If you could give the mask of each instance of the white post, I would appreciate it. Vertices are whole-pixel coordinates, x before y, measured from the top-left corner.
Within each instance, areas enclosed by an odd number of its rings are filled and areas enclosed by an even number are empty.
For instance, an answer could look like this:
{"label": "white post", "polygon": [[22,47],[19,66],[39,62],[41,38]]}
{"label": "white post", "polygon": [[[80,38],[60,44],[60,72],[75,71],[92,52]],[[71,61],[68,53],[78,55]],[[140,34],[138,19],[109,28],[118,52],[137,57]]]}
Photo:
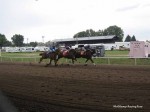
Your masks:
{"label": "white post", "polygon": [[0,57],[1,55],[1,48],[0,50]]}
{"label": "white post", "polygon": [[137,65],[136,59],[135,57],[135,61],[134,65]]}
{"label": "white post", "polygon": [[1,52],[1,48],[0,50],[0,56],[1,60],[0,60],[2,63],[2,58],[1,55],[2,57]]}
{"label": "white post", "polygon": [[66,57],[66,62],[67,64],[68,60]]}
{"label": "white post", "polygon": [[110,60],[108,56],[108,64],[110,64]]}
{"label": "white post", "polygon": [[44,36],[42,36],[42,39],[44,45]]}
{"label": "white post", "polygon": [[36,56],[35,58],[35,64],[36,62]]}
{"label": "white post", "polygon": [[10,56],[10,60],[12,63],[12,58]]}

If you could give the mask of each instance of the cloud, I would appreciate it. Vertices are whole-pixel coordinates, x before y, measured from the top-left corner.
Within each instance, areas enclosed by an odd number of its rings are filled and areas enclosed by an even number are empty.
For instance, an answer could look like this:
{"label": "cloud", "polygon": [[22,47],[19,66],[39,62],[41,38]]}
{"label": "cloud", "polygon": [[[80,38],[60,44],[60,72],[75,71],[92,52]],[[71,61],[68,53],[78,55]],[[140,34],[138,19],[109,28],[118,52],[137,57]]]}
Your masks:
{"label": "cloud", "polygon": [[136,4],[134,5],[128,6],[120,8],[119,8],[115,11],[121,12],[133,10],[139,8],[140,4]]}
{"label": "cloud", "polygon": [[143,4],[142,8],[143,7],[145,8],[150,7],[150,3],[145,3],[147,4]]}
{"label": "cloud", "polygon": [[[127,34],[130,34],[131,29],[138,29],[142,31],[149,29],[150,24],[149,20],[150,18],[149,7],[150,9],[150,4],[149,0],[93,0],[37,0],[39,1],[31,0],[0,0],[1,6],[0,15],[1,13],[0,22],[0,33],[6,34],[6,37],[10,37],[15,33],[24,35],[25,38],[30,38],[29,41],[34,41],[32,40],[41,41],[41,36],[44,35],[46,40],[50,40],[58,38],[66,38],[70,37],[71,38],[74,34],[83,30],[90,29],[90,28],[94,30],[104,29],[112,25],[116,25],[124,29]],[[133,33],[140,35],[137,31]],[[146,28],[143,30],[141,29]],[[148,32],[143,32],[146,33]]]}

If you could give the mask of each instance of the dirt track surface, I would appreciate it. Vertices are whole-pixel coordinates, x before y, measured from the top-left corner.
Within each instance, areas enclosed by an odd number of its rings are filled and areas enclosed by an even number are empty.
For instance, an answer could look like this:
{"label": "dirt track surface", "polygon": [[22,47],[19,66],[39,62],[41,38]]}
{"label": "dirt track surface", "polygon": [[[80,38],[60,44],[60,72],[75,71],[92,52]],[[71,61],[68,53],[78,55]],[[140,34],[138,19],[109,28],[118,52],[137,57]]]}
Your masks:
{"label": "dirt track surface", "polygon": [[[4,63],[0,62],[0,88],[8,97],[14,104],[18,108],[19,112],[129,112],[150,112],[150,66],[130,66],[108,65],[99,65],[95,66],[91,65],[87,66],[79,65],[71,65],[69,66],[65,65],[56,67],[52,66],[46,67],[42,64],[41,65],[33,63],[32,64],[18,63]],[[119,107],[120,106],[127,106],[125,107]],[[117,105],[118,107],[112,107]]]}

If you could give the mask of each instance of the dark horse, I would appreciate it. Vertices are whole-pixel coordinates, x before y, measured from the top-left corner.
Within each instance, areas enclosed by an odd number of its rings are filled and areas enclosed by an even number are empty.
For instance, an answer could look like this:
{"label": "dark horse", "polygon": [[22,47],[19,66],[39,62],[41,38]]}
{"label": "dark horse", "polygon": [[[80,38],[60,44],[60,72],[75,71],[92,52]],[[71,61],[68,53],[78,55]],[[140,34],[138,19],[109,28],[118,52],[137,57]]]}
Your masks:
{"label": "dark horse", "polygon": [[76,50],[72,49],[68,50],[61,50],[59,54],[58,55],[58,60],[61,58],[73,59],[72,60],[73,65],[75,60],[76,61],[77,61],[75,56],[76,54]]}
{"label": "dark horse", "polygon": [[90,60],[95,66],[95,64],[92,58],[93,54],[96,52],[95,49],[89,49],[84,51],[80,50],[76,50],[76,54],[75,57],[78,58],[86,58],[85,65],[87,65],[87,61]]}
{"label": "dark horse", "polygon": [[41,60],[39,62],[40,64],[43,59],[48,59],[49,57],[50,61],[49,64],[48,64],[45,66],[51,65],[52,60],[54,60],[55,66],[57,66],[57,62],[59,53],[60,51],[58,48],[56,51],[52,52],[43,52],[38,55],[43,56],[39,59]]}

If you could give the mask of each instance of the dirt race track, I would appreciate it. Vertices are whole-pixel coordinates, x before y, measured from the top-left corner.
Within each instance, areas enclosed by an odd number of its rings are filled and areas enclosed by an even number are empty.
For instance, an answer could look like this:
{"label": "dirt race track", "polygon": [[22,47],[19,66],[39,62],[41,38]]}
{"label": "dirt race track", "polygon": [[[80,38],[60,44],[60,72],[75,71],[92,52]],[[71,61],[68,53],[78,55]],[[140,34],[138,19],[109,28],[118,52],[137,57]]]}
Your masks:
{"label": "dirt race track", "polygon": [[95,66],[91,65],[86,66],[80,65],[71,65],[69,66],[65,65],[56,67],[52,66],[46,67],[42,64],[30,63],[8,63],[0,62],[0,88],[3,93],[11,100],[14,105],[18,108],[19,112],[150,112],[150,66],[135,66],[103,65],[99,65]]}

